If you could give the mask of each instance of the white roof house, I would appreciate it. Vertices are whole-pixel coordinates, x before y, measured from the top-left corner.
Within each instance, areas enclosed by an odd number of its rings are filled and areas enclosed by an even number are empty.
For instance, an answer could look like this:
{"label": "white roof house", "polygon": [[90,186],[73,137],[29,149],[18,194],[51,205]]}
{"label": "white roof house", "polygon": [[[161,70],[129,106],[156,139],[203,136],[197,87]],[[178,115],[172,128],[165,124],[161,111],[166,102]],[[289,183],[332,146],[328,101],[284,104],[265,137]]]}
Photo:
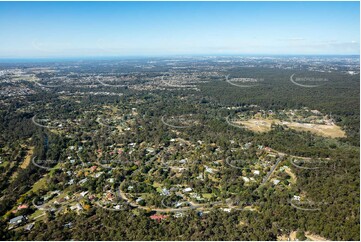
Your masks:
{"label": "white roof house", "polygon": [[254,170],[253,173],[255,175],[259,175],[260,173],[260,171],[258,170]]}
{"label": "white roof house", "polygon": [[193,191],[191,190],[193,189],[189,187],[184,189],[183,190],[184,193],[189,192]]}
{"label": "white roof house", "polygon": [[207,166],[205,166],[205,172],[211,173],[212,174],[213,173],[213,169]]}
{"label": "white roof house", "polygon": [[85,182],[89,179],[85,178],[81,180],[80,179],[79,184],[81,184],[85,183]]}
{"label": "white roof house", "polygon": [[221,210],[222,210],[229,213],[231,212],[231,208],[221,208]]}
{"label": "white roof house", "polygon": [[168,190],[165,188],[163,188],[160,194],[165,196],[169,196],[170,194],[169,190]]}
{"label": "white roof house", "polygon": [[89,191],[84,191],[79,194],[83,197],[88,193],[88,192]]}

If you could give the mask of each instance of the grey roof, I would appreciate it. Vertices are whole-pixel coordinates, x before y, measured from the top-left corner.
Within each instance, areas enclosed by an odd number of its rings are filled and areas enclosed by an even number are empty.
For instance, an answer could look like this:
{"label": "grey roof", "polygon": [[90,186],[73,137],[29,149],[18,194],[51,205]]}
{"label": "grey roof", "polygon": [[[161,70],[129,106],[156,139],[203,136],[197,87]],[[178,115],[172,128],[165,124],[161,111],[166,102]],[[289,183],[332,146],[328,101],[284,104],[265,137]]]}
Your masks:
{"label": "grey roof", "polygon": [[10,219],[10,221],[8,221],[12,224],[17,223],[19,223],[19,220],[21,223],[21,220],[22,222],[25,217],[21,215],[22,216],[18,216],[14,218]]}
{"label": "grey roof", "polygon": [[29,231],[33,228],[34,224],[35,223],[32,223],[28,224],[25,228],[25,230],[29,230]]}

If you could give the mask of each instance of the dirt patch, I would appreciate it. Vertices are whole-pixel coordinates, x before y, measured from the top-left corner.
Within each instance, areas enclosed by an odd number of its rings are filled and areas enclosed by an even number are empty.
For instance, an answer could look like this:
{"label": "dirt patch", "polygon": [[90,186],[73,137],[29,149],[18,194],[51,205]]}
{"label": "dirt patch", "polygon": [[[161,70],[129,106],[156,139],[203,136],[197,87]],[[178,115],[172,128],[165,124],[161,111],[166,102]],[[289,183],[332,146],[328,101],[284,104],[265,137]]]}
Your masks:
{"label": "dirt patch", "polygon": [[281,121],[277,119],[250,119],[246,121],[233,121],[234,124],[241,125],[250,130],[256,132],[267,132],[271,130],[272,123],[279,125],[285,125],[292,129],[304,131],[309,131],[317,135],[334,138],[346,137],[345,131],[342,130],[339,126],[332,124],[315,124],[307,123],[289,122]]}
{"label": "dirt patch", "polygon": [[246,226],[248,226],[248,223],[241,220],[238,225],[241,227]]}
{"label": "dirt patch", "polygon": [[297,179],[296,175],[292,172],[290,168],[285,168],[285,171],[291,178],[290,182],[293,184],[295,184]]}
{"label": "dirt patch", "polygon": [[325,238],[318,235],[313,234],[309,232],[306,232],[305,235],[307,238],[313,241],[330,241]]}
{"label": "dirt patch", "polygon": [[296,233],[298,232],[294,231],[292,232],[288,235],[289,234],[284,234],[277,236],[277,241],[296,241]]}
{"label": "dirt patch", "polygon": [[[289,234],[290,235],[285,234],[278,236],[277,237],[277,241],[296,241],[296,236],[297,232],[295,231],[294,231]],[[318,235],[313,234],[309,232],[305,232],[305,236],[306,236],[308,240],[315,241],[330,241],[325,238]]]}
{"label": "dirt patch", "polygon": [[271,125],[274,120],[260,119],[249,119],[251,120],[243,121],[235,121],[234,123],[238,125],[243,125],[247,128],[255,132],[267,132],[271,130]]}
{"label": "dirt patch", "polygon": [[290,233],[289,237],[291,241],[296,241],[296,239],[297,231],[294,231]]}
{"label": "dirt patch", "polygon": [[[291,128],[296,130],[309,131],[318,135],[328,137],[335,138],[342,137],[346,137],[345,133],[339,126],[335,125],[315,124],[304,123],[300,123],[292,122],[293,123],[288,122],[286,125]],[[285,121],[284,124],[286,123]]]}
{"label": "dirt patch", "polygon": [[[32,156],[34,151],[34,147],[30,147],[24,160],[19,167],[19,168],[24,169],[26,169],[30,163],[31,159]],[[14,172],[10,178],[10,181],[14,181],[17,178],[18,174],[18,170],[15,172]]]}
{"label": "dirt patch", "polygon": [[277,236],[277,241],[288,241],[288,236],[286,235],[279,235],[281,236]]}
{"label": "dirt patch", "polygon": [[27,154],[23,162],[20,166],[20,168],[25,169],[27,168],[30,163],[32,155],[33,155],[34,151],[34,148],[36,148],[32,146],[31,148],[30,146]]}

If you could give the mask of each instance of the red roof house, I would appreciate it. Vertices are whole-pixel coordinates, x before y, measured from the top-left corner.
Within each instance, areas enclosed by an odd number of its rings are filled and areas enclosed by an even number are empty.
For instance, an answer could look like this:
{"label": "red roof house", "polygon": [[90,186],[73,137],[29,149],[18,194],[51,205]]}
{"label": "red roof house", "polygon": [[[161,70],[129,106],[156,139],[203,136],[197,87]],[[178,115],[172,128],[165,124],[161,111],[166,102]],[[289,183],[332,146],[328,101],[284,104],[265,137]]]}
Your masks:
{"label": "red roof house", "polygon": [[167,218],[169,216],[167,215],[163,215],[155,214],[149,217],[153,220],[157,220],[159,222],[163,219]]}
{"label": "red roof house", "polygon": [[23,205],[19,205],[17,209],[18,210],[24,209],[28,208],[28,205],[26,204],[21,204]]}
{"label": "red roof house", "polygon": [[93,172],[97,169],[97,166],[92,166],[91,168],[90,166],[90,171]]}

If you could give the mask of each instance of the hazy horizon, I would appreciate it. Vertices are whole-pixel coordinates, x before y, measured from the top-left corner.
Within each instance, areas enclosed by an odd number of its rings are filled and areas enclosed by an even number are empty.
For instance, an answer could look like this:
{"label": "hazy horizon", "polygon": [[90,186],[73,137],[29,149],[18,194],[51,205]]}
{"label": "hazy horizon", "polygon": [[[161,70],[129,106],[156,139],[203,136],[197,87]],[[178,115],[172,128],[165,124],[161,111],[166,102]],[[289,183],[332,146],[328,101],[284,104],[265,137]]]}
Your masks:
{"label": "hazy horizon", "polygon": [[0,27],[2,31],[0,42],[0,58],[79,58],[132,56],[217,55],[359,55],[360,49],[359,2],[0,2]]}

